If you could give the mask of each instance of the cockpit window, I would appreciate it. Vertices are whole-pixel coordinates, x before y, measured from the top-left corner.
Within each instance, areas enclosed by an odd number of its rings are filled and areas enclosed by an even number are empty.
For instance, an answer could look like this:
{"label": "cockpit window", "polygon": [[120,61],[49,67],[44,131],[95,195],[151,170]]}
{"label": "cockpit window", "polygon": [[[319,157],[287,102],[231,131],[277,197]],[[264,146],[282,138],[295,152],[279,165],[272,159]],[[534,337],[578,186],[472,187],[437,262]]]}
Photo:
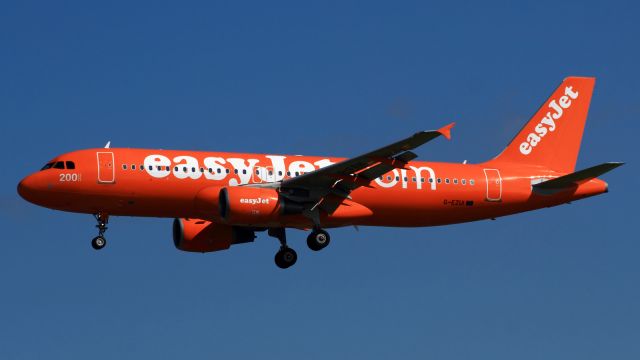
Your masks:
{"label": "cockpit window", "polygon": [[40,169],[42,170],[40,171],[53,168],[56,169],[75,169],[75,163],[72,161],[58,161],[56,162],[52,162],[48,163]]}
{"label": "cockpit window", "polygon": [[49,163],[48,163],[40,169],[42,170],[40,171],[50,169],[54,164],[55,163],[51,162]]}

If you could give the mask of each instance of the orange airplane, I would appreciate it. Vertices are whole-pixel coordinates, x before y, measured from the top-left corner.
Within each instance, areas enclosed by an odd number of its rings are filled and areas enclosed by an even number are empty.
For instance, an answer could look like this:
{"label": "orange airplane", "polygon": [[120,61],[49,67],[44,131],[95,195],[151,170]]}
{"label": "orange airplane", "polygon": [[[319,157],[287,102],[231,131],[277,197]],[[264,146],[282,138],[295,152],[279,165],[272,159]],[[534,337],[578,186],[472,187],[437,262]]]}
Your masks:
{"label": "orange airplane", "polygon": [[93,248],[102,249],[106,244],[104,234],[110,216],[174,217],[173,239],[177,249],[193,252],[209,252],[228,249],[231,245],[252,242],[259,231],[266,231],[282,244],[275,257],[276,266],[287,269],[297,261],[297,253],[286,244],[285,228],[310,230],[307,240],[308,247],[315,251],[325,248],[331,240],[327,228],[346,226],[420,227],[459,223],[491,218],[562,204],[607,192],[608,184],[597,177],[623,164],[612,161],[575,172],[575,166],[595,80],[587,77],[566,78],[500,155],[481,164],[423,162],[413,161],[417,156],[412,150],[442,135],[449,140],[453,123],[434,131],[419,132],[405,139],[350,159],[325,157],[113,148],[108,147],[70,152],[52,159],[39,171],[28,176],[19,183],[18,192],[27,201],[56,210],[93,214],[97,221],[98,235],[92,241]]}

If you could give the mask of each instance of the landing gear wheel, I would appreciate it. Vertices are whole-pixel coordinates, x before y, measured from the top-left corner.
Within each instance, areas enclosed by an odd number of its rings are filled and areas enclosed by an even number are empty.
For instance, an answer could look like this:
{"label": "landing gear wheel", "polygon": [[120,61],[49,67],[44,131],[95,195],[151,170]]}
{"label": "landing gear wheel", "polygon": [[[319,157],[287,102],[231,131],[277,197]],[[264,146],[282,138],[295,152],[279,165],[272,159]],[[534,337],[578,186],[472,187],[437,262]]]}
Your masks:
{"label": "landing gear wheel", "polygon": [[100,250],[106,246],[106,240],[104,234],[107,229],[107,224],[109,218],[107,214],[103,213],[98,213],[93,215],[97,222],[96,228],[98,228],[98,234],[91,242],[92,247],[96,250]]}
{"label": "landing gear wheel", "polygon": [[93,239],[91,242],[92,247],[96,250],[99,250],[105,247],[106,245],[106,239],[102,236],[98,236],[94,238]]}
{"label": "landing gear wheel", "polygon": [[307,238],[307,244],[310,249],[314,251],[319,251],[326,247],[330,242],[330,236],[327,231],[321,230],[313,230]]}
{"label": "landing gear wheel", "polygon": [[288,268],[295,264],[297,260],[297,256],[296,252],[292,249],[287,247],[283,247],[276,253],[275,258],[275,262],[278,267],[284,269]]}

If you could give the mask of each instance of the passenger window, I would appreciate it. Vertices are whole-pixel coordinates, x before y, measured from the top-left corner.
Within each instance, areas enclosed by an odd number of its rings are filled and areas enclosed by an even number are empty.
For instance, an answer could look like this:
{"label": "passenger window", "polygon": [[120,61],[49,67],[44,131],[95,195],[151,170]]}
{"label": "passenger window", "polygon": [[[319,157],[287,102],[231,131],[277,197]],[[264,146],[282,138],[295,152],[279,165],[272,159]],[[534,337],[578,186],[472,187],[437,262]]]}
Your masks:
{"label": "passenger window", "polygon": [[416,182],[416,177],[413,177],[412,180],[414,182]]}
{"label": "passenger window", "polygon": [[442,182],[441,178],[437,178],[437,183],[440,184]]}
{"label": "passenger window", "polygon": [[408,182],[408,177],[405,177],[403,178],[404,182]]}
{"label": "passenger window", "polygon": [[473,186],[474,185],[474,181],[472,178],[470,181],[469,179],[469,184]]}
{"label": "passenger window", "polygon": [[248,174],[247,173],[246,169],[243,169],[242,173],[244,174]]}
{"label": "passenger window", "polygon": [[420,178],[420,180],[423,184],[425,182],[425,178]]}
{"label": "passenger window", "polygon": [[150,171],[154,169],[153,168],[152,165],[149,165],[148,167],[148,171],[149,169]]}
{"label": "passenger window", "polygon": [[200,169],[201,174],[202,173],[204,173],[204,169],[202,166]]}
{"label": "passenger window", "polygon": [[397,175],[395,178],[396,181],[399,181],[400,179],[399,175],[398,177]]}
{"label": "passenger window", "polygon": [[208,168],[208,172],[211,173],[213,173],[213,169],[212,168]]}
{"label": "passenger window", "polygon": [[134,164],[131,165],[131,170],[136,170],[136,165]]}
{"label": "passenger window", "polygon": [[143,171],[144,171],[144,166],[141,164],[139,167],[140,170]]}
{"label": "passenger window", "polygon": [[458,179],[453,179],[453,183],[456,184],[458,184]]}
{"label": "passenger window", "polygon": [[445,178],[445,183],[447,184],[451,183],[450,182],[449,178]]}
{"label": "passenger window", "polygon": [[461,182],[462,185],[466,185],[466,179],[462,179]]}
{"label": "passenger window", "polygon": [[282,174],[282,171],[278,171],[278,176],[282,176],[283,172]]}
{"label": "passenger window", "polygon": [[66,161],[66,168],[69,169],[75,169],[75,163],[72,161]]}
{"label": "passenger window", "polygon": [[192,167],[191,170],[192,172],[196,172],[196,168],[194,167]]}
{"label": "passenger window", "polygon": [[238,169],[234,169],[234,174],[238,174]]}
{"label": "passenger window", "polygon": [[185,172],[187,172],[187,167],[183,167],[183,172],[187,173]]}
{"label": "passenger window", "polygon": [[290,171],[287,171],[286,175],[289,176],[291,175]]}
{"label": "passenger window", "polygon": [[433,183],[434,181],[434,179],[433,178],[429,178],[429,183]]}
{"label": "passenger window", "polygon": [[229,174],[230,173],[230,169],[224,169],[226,170],[226,174]]}
{"label": "passenger window", "polygon": [[64,168],[64,163],[61,161],[57,162],[53,165],[53,168],[58,169],[64,169],[65,167]]}
{"label": "passenger window", "polygon": [[125,164],[122,165],[123,170],[127,170],[127,165]]}
{"label": "passenger window", "polygon": [[178,167],[176,165],[174,168],[175,173],[176,172],[178,171]]}
{"label": "passenger window", "polygon": [[259,171],[257,168],[255,171],[256,176],[257,175],[259,175]]}

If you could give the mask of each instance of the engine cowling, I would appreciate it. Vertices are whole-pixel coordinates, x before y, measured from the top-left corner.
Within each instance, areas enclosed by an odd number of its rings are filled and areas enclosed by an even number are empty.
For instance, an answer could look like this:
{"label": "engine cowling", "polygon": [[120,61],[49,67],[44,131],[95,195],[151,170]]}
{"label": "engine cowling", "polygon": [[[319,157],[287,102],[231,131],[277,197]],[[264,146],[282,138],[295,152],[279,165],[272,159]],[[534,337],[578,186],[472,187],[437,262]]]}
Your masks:
{"label": "engine cowling", "polygon": [[258,226],[270,223],[278,220],[281,215],[288,214],[302,213],[302,206],[282,199],[275,189],[244,187],[228,187],[221,189],[219,196],[219,210],[222,217],[227,223],[246,225],[254,225]]}
{"label": "engine cowling", "polygon": [[213,223],[205,220],[189,219],[175,219],[173,225],[173,238],[175,247],[180,250],[191,252],[210,252],[228,249],[232,244],[250,242],[255,239],[255,234],[253,230],[245,228]]}
{"label": "engine cowling", "polygon": [[205,219],[212,219],[219,216],[219,201],[220,187],[216,186],[213,186],[201,189],[196,195],[194,201],[195,207],[201,214]]}

